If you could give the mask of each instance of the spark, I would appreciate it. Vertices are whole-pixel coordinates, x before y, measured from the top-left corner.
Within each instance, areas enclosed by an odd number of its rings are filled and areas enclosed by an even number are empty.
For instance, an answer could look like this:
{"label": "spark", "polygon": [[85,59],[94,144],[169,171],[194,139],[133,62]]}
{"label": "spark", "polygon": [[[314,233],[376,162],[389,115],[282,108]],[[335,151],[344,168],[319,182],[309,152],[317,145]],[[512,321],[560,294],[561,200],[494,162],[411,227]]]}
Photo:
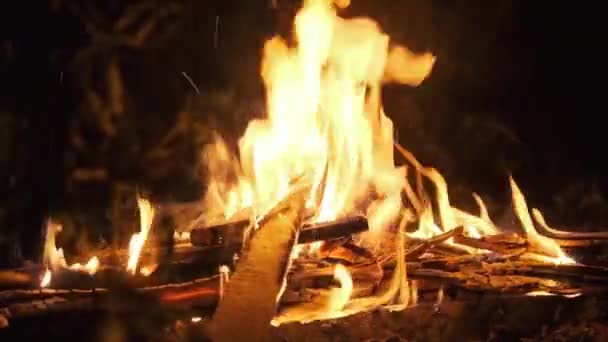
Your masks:
{"label": "spark", "polygon": [[189,82],[198,94],[200,94],[200,91],[196,84],[193,81],[186,73],[187,72],[182,72],[182,74]]}

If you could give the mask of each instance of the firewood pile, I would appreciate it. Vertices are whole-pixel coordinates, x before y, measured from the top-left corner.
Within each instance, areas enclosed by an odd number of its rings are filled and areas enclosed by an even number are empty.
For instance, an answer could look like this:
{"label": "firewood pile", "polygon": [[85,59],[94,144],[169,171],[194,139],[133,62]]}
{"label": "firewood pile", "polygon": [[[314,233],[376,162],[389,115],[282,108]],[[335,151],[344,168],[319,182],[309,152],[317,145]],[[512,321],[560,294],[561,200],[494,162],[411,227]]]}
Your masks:
{"label": "firewood pile", "polygon": [[[72,311],[137,311],[138,303],[143,302],[167,314],[173,320],[183,320],[193,316],[210,318],[206,334],[217,340],[244,338],[243,333],[261,338],[268,335],[271,326],[338,318],[358,313],[382,310],[409,310],[442,303],[447,296],[451,301],[468,301],[489,296],[500,298],[516,297],[557,296],[571,298],[583,295],[603,295],[608,283],[608,268],[577,263],[566,258],[557,258],[545,249],[539,248],[539,238],[555,241],[571,256],[579,255],[604,242],[608,236],[604,233],[577,233],[550,229],[538,211],[533,211],[540,234],[531,238],[529,233],[504,232],[495,227],[495,233],[476,237],[468,235],[465,221],[451,229],[440,229],[440,233],[428,236],[417,233],[424,218],[415,214],[415,200],[422,206],[430,197],[420,188],[411,192],[400,220],[383,238],[382,248],[369,247],[364,238],[369,228],[365,216],[353,216],[326,223],[304,223],[302,190],[296,191],[258,221],[255,230],[246,218],[209,227],[195,227],[187,233],[177,234],[171,248],[146,248],[141,255],[142,265],[154,260],[158,264],[150,274],[127,274],[119,266],[129,257],[124,249],[99,253],[101,268],[93,275],[69,268],[55,274],[49,287],[42,288],[40,282],[46,270],[40,264],[0,274],[0,316],[5,327],[22,318]],[[514,185],[514,200],[521,194]],[[340,304],[335,306],[336,298],[345,295]],[[248,325],[250,329],[236,329],[236,325]],[[338,277],[338,269],[348,278]],[[520,221],[532,220],[524,215]],[[255,315],[259,320],[246,319]],[[491,224],[488,217],[484,224]]]}

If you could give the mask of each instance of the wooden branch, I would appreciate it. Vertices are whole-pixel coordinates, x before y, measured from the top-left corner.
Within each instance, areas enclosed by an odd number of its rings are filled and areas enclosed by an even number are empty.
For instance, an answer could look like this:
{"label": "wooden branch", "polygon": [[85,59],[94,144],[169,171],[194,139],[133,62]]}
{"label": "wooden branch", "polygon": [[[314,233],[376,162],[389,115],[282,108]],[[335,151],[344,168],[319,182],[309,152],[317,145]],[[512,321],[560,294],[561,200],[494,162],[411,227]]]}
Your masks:
{"label": "wooden branch", "polygon": [[[368,224],[367,219],[363,216],[355,216],[340,219],[330,222],[304,225],[300,231],[297,243],[301,244],[340,238],[368,230]],[[198,246],[233,245],[241,245],[243,242],[243,235],[246,229],[250,224],[249,219],[243,219],[214,226],[202,228],[196,228],[190,231],[190,240],[193,245]]]}
{"label": "wooden branch", "polygon": [[608,283],[608,268],[582,265],[552,265],[536,263],[524,261],[512,261],[507,263],[498,263],[486,265],[484,269],[488,274],[493,275],[508,274],[527,275],[555,279],[570,279],[577,282]]}
{"label": "wooden branch", "polygon": [[305,200],[308,187],[291,195],[269,214],[257,231],[249,243],[249,248],[242,257],[235,272],[226,287],[223,299],[219,304],[209,327],[209,336],[215,341],[264,341],[268,339],[271,327],[270,323],[276,312],[278,302],[285,285],[285,277],[289,265],[292,249],[296,242],[305,206]]}
{"label": "wooden branch", "polygon": [[[415,245],[409,248],[406,252],[406,258],[411,260],[416,259],[433,247],[439,245],[443,243],[449,239],[457,236],[461,236],[464,228],[461,226],[454,229],[427,239],[423,240],[418,240],[419,242]],[[416,239],[410,238],[412,240],[416,241]]]}
{"label": "wooden branch", "polygon": [[[600,241],[604,241],[608,240],[608,232],[574,232],[557,230],[550,227],[546,222],[541,212],[538,209],[534,208],[532,210],[532,214],[534,218],[537,223],[536,228],[540,234],[554,239],[558,239],[562,241],[571,241],[577,240],[590,241],[587,243],[592,244],[593,240]],[[572,245],[576,245],[572,242],[571,243]]]}
{"label": "wooden branch", "polygon": [[516,245],[511,245],[503,243],[493,243],[480,239],[476,239],[468,237],[462,236],[454,236],[454,243],[460,244],[474,248],[483,250],[487,250],[498,253],[503,254],[520,254],[526,251],[525,246],[523,247]]}

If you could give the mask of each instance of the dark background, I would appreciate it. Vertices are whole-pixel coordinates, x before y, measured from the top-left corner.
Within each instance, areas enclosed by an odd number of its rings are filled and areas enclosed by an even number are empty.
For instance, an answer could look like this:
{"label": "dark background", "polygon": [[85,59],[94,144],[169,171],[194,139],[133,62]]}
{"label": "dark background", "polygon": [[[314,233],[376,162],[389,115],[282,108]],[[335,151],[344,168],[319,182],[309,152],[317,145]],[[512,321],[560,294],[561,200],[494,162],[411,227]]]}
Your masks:
{"label": "dark background", "polygon": [[[68,226],[118,226],[121,210],[134,213],[128,199],[136,191],[147,192],[154,200],[183,201],[195,199],[205,190],[195,165],[200,150],[209,140],[211,129],[220,131],[234,144],[251,116],[263,114],[263,92],[258,75],[259,57],[263,41],[277,31],[287,35],[297,1],[283,0],[275,10],[268,1],[141,0],[137,1],[97,1],[55,0],[3,3],[0,37],[0,223],[0,246],[8,262],[39,253],[43,220],[49,215],[62,217]],[[433,74],[418,88],[388,86],[384,92],[386,112],[394,119],[400,142],[414,152],[423,163],[436,166],[448,180],[453,202],[472,209],[471,190],[482,194],[499,222],[509,204],[508,177],[511,173],[527,195],[531,205],[545,210],[550,223],[577,229],[601,230],[607,221],[604,139],[603,39],[600,5],[553,1],[503,0],[355,0],[344,16],[367,15],[376,19],[395,41],[420,51],[432,51],[438,58]],[[104,176],[84,180],[75,176],[75,170],[103,170]],[[133,38],[150,21],[155,27],[135,43]],[[116,23],[127,15],[133,19],[119,31]],[[184,78],[183,71],[194,81],[200,93]],[[120,81],[108,76],[118,71]]]}

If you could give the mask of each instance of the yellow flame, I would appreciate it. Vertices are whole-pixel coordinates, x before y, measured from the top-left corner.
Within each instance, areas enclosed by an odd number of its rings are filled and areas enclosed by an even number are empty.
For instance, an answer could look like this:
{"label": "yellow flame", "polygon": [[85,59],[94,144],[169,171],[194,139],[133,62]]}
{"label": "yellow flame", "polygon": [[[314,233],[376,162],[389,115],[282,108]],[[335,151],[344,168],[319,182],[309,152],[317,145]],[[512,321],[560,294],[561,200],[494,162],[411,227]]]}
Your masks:
{"label": "yellow flame", "polygon": [[64,255],[63,248],[56,248],[56,235],[62,231],[62,227],[60,224],[56,223],[49,219],[47,225],[46,235],[43,253],[43,264],[53,271],[58,271],[62,269],[70,269],[76,271],[85,272],[91,275],[95,274],[99,267],[99,261],[97,257],[91,257],[88,262],[84,265],[77,263],[70,265],[68,265]]}
{"label": "yellow flame", "polygon": [[66,268],[67,264],[64,256],[62,248],[56,249],[56,235],[63,230],[61,224],[55,223],[50,218],[47,222],[46,236],[43,254],[43,263],[52,270],[56,271],[62,268]]}
{"label": "yellow flame", "polygon": [[513,203],[515,211],[525,231],[528,242],[534,249],[552,258],[552,262],[556,264],[572,264],[576,263],[573,259],[569,257],[564,253],[559,245],[554,240],[541,235],[535,230],[528,208],[525,198],[515,181],[511,176],[509,180],[511,185]]}
{"label": "yellow flame", "polygon": [[345,307],[349,300],[353,289],[353,282],[349,272],[342,264],[337,264],[334,271],[334,277],[342,286],[338,289],[333,289],[330,296],[328,304],[329,310],[330,312],[334,312],[341,311]]}
{"label": "yellow flame", "polygon": [[70,266],[69,268],[73,270],[80,271],[88,273],[92,275],[96,273],[98,269],[100,264],[99,259],[95,256],[90,258],[88,262],[84,265],[80,264],[81,263],[76,263]]}
{"label": "yellow flame", "polygon": [[[271,38],[264,46],[261,74],[266,88],[267,104],[267,118],[251,121],[239,142],[240,160],[233,156],[220,138],[205,151],[205,158],[210,167],[210,186],[205,199],[206,216],[219,213],[226,218],[251,205],[258,214],[262,214],[286,194],[291,180],[303,175],[305,180],[313,184],[308,204],[318,204],[316,222],[333,220],[360,209],[367,209],[371,232],[383,231],[398,215],[402,206],[400,194],[404,181],[404,169],[395,168],[393,158],[393,125],[382,109],[380,89],[383,82],[394,82],[417,85],[426,78],[434,63],[434,57],[428,54],[418,55],[396,44],[389,48],[389,39],[372,20],[366,18],[344,19],[337,16],[336,7],[343,8],[349,6],[350,1],[307,0],[295,18],[294,29],[297,46],[291,47],[280,37]],[[367,208],[359,208],[361,200],[369,196],[370,190],[375,191],[377,199]]]}
{"label": "yellow flame", "polygon": [[52,272],[48,269],[46,269],[44,274],[43,275],[42,279],[41,277],[40,287],[43,288],[47,287],[50,285],[52,276]]}
{"label": "yellow flame", "polygon": [[444,289],[443,285],[442,285],[439,290],[437,294],[436,305],[438,305],[442,303],[444,298]]}
{"label": "yellow flame", "polygon": [[127,271],[135,275],[137,269],[138,260],[146,240],[151,227],[154,216],[154,209],[149,201],[146,199],[138,197],[137,201],[138,203],[140,219],[140,232],[133,234],[129,244],[129,256],[127,266]]}
{"label": "yellow flame", "polygon": [[427,239],[442,233],[441,229],[434,222],[432,209],[428,205],[424,210],[420,216],[418,228],[415,232],[407,234],[411,237],[421,239]]}
{"label": "yellow flame", "polygon": [[416,305],[418,302],[419,295],[418,294],[418,283],[416,280],[412,280],[411,283],[411,303],[412,305]]}
{"label": "yellow flame", "polygon": [[146,277],[150,276],[156,269],[158,265],[149,265],[147,266],[141,266],[138,273]]}

